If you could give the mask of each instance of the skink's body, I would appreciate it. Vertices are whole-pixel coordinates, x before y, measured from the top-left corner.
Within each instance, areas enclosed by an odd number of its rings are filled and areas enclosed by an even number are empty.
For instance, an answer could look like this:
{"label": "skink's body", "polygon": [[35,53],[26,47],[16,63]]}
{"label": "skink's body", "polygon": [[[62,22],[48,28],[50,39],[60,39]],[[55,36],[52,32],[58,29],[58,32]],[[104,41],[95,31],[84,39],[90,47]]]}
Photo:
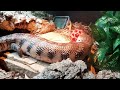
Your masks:
{"label": "skink's body", "polygon": [[[11,34],[6,36],[0,37],[0,52],[8,50],[14,50],[19,52],[20,53],[21,51],[26,54],[36,59],[50,63],[52,63],[60,61],[67,58],[71,58],[72,61],[81,60],[79,59],[84,59],[86,55],[88,55],[89,52],[92,44],[92,39],[90,37],[86,39],[88,40],[88,41],[76,43],[71,42],[69,43],[59,43],[50,41],[40,37],[38,37],[34,35],[22,33],[14,33],[16,34]],[[87,43],[90,42],[89,44]]]}

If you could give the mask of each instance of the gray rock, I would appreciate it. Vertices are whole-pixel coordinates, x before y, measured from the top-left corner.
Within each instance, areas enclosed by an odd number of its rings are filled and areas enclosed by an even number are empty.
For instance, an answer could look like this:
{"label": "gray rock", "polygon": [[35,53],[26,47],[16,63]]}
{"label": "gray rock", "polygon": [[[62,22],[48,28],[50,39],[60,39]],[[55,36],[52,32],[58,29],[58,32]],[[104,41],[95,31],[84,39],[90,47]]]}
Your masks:
{"label": "gray rock", "polygon": [[87,70],[87,67],[84,61],[80,60],[79,60],[75,62],[72,62],[69,58],[65,60],[63,60],[63,61],[51,64],[51,65],[44,69],[45,70],[32,78],[35,79],[72,79],[81,78],[81,75],[79,75],[83,73],[86,68]]}
{"label": "gray rock", "polygon": [[120,79],[120,73],[118,72],[113,72],[110,70],[102,70],[101,72],[100,70],[96,76],[96,79]]}
{"label": "gray rock", "polygon": [[86,73],[84,73],[83,78],[84,79],[95,79],[95,75],[90,71]]}
{"label": "gray rock", "polygon": [[22,75],[19,74],[21,73],[16,73],[15,71],[11,71],[7,72],[1,69],[0,70],[0,79],[24,79],[24,76]]}

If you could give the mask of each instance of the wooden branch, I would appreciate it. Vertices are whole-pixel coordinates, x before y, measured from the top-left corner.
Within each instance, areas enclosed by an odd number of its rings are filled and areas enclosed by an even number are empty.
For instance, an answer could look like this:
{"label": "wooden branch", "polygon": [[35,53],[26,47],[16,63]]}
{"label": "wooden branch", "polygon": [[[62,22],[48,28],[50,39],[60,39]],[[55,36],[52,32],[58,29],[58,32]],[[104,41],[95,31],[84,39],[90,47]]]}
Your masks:
{"label": "wooden branch", "polygon": [[[0,29],[11,31],[13,31],[15,29],[21,29],[28,30],[32,32],[35,31],[33,32],[39,31],[39,33],[45,33],[51,31],[53,31],[55,29],[55,25],[54,24],[49,22],[49,21],[42,19],[39,18],[35,16],[29,11],[0,11]],[[47,28],[48,27],[50,28]]]}

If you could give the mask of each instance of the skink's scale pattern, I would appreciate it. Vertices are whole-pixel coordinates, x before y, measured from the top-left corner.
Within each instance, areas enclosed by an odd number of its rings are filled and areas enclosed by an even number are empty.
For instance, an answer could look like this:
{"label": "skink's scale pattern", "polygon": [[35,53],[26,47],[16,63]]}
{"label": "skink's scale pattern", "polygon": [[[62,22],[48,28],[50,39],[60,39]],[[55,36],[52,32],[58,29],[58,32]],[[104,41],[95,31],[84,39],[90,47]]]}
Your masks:
{"label": "skink's scale pattern", "polygon": [[[76,43],[72,42],[68,43],[61,43],[53,42],[48,40],[34,35],[22,33],[16,33],[12,34],[5,36],[0,37],[0,52],[7,50],[14,50],[18,52],[19,54],[22,51],[24,53],[31,56],[32,57],[36,59],[50,63],[58,62],[59,61],[63,61],[61,60],[69,58],[73,61],[80,60],[80,59],[84,59],[86,55],[88,55],[89,52],[92,44],[93,43],[89,43],[88,45],[88,41]],[[87,39],[85,40],[89,40],[91,42],[91,38]]]}

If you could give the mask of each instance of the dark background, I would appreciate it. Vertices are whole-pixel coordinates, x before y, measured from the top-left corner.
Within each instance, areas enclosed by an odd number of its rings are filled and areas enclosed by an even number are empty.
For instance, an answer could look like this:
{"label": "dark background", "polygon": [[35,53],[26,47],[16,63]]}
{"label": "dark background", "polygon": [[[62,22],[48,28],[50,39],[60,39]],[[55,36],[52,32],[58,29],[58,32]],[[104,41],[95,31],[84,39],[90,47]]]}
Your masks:
{"label": "dark background", "polygon": [[74,22],[82,22],[86,24],[90,24],[88,23],[93,22],[94,23],[98,18],[102,16],[102,15],[101,11],[47,11],[47,13],[52,14],[54,16],[70,16],[71,21]]}

